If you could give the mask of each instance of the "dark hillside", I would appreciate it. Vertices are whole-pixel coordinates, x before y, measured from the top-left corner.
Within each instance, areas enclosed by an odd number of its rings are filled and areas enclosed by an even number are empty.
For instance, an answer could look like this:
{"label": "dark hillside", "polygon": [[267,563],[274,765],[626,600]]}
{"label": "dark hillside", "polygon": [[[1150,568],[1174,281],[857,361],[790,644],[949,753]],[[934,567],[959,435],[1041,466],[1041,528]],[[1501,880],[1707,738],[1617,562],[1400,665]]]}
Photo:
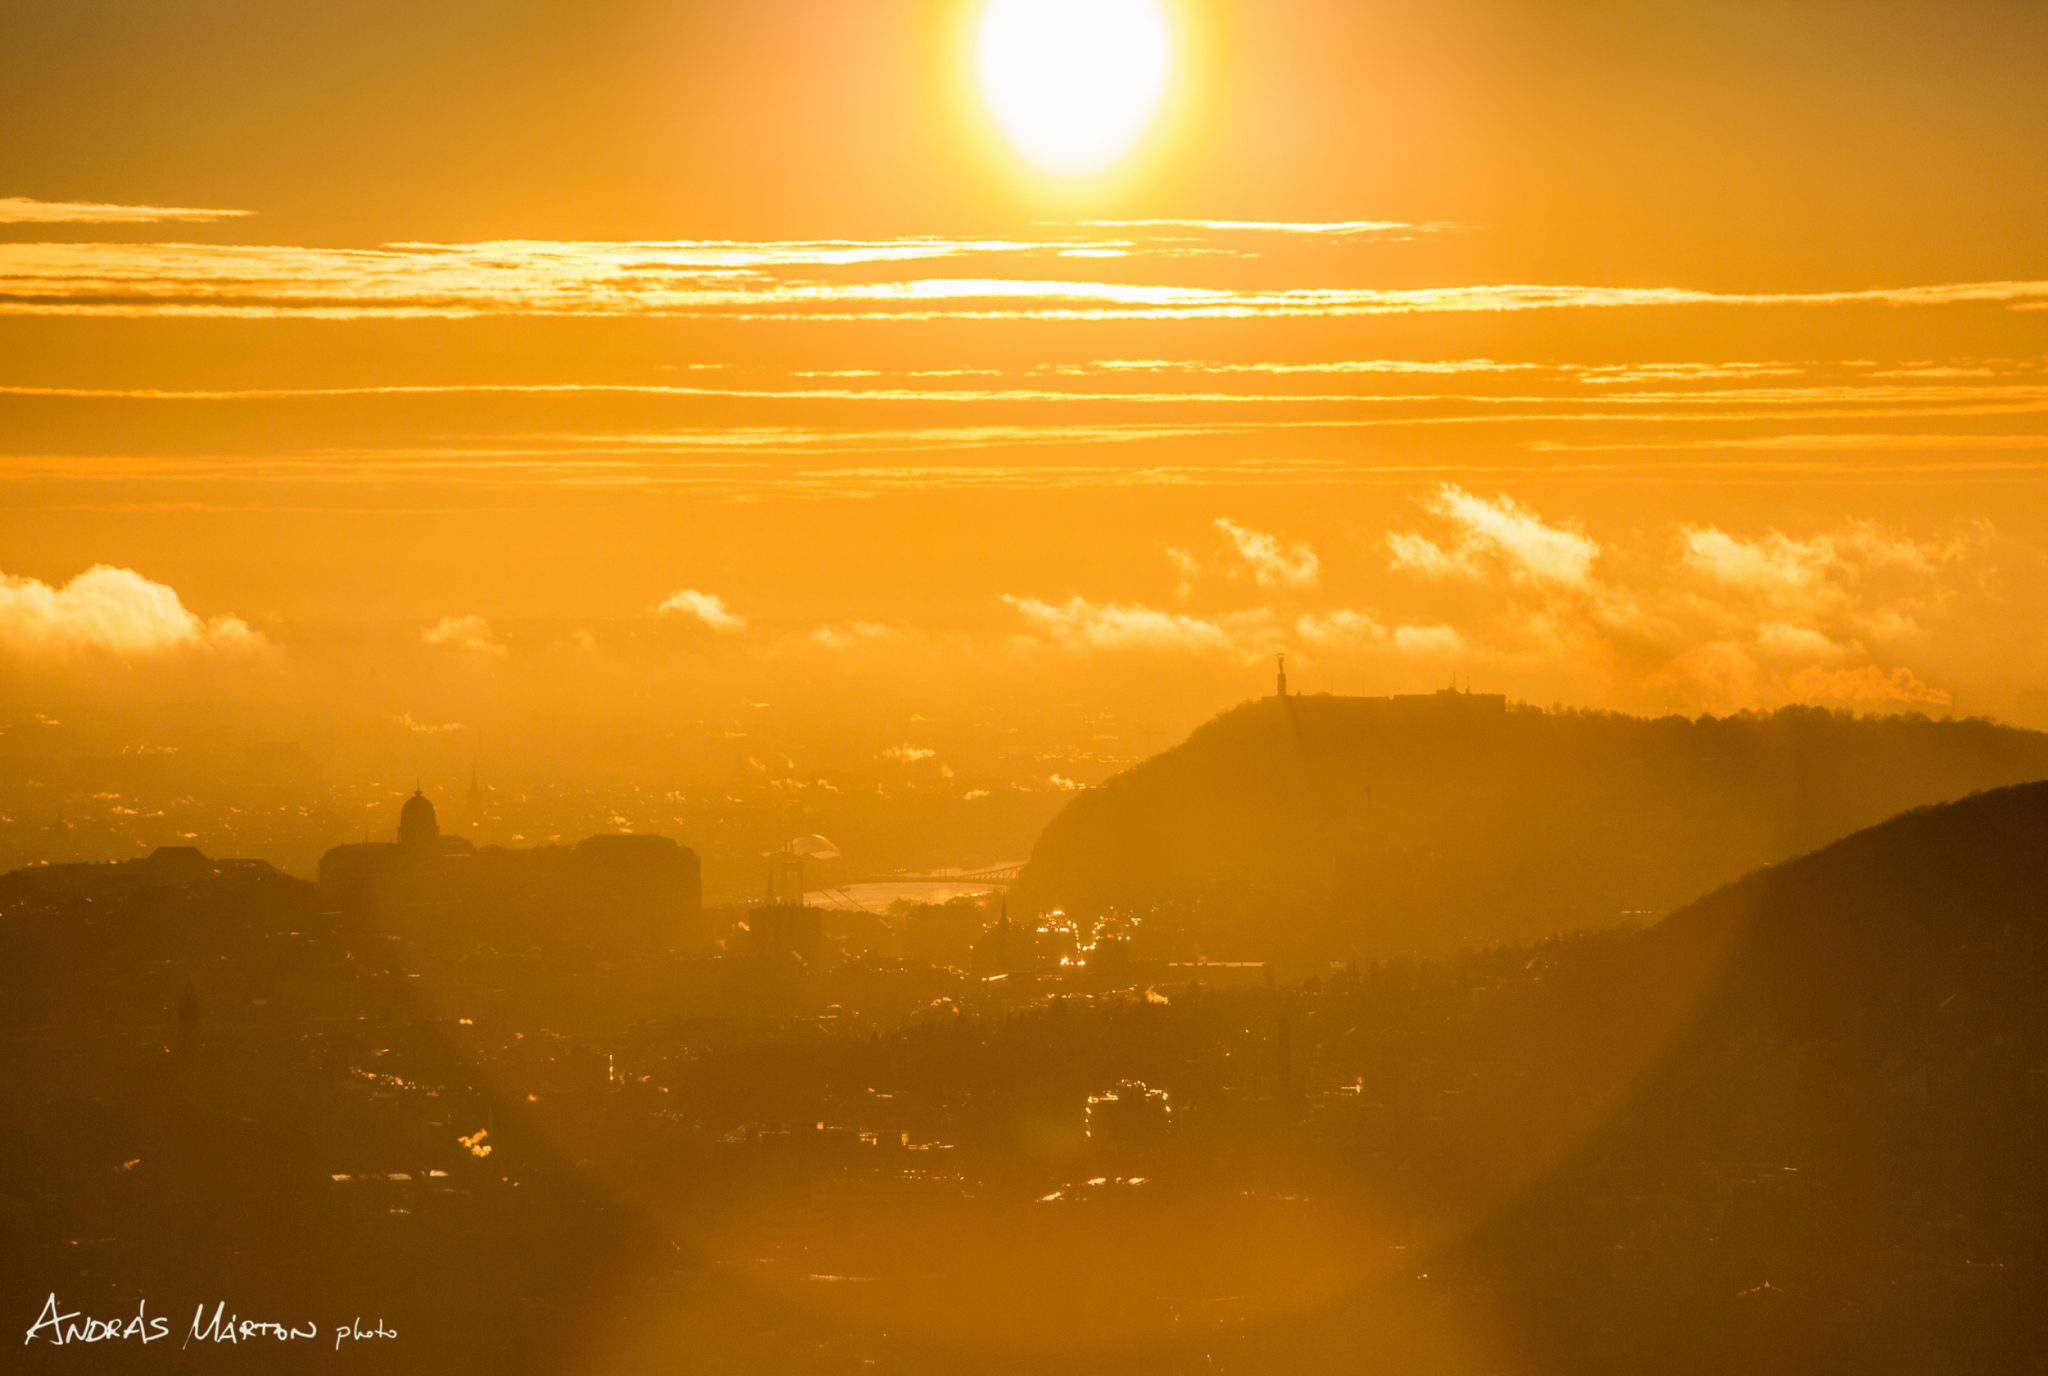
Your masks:
{"label": "dark hillside", "polygon": [[1856,717],[1792,708],[1767,716],[1655,719],[1498,706],[1499,701],[1448,694],[1419,699],[1271,698],[1242,705],[1200,728],[1185,743],[1076,798],[1042,834],[1014,900],[1026,908],[1161,910],[1196,920],[1210,953],[1333,955],[1420,952],[1647,920],[1759,866],[1802,853],[1912,807],[2048,776],[2048,736],[1975,721]]}

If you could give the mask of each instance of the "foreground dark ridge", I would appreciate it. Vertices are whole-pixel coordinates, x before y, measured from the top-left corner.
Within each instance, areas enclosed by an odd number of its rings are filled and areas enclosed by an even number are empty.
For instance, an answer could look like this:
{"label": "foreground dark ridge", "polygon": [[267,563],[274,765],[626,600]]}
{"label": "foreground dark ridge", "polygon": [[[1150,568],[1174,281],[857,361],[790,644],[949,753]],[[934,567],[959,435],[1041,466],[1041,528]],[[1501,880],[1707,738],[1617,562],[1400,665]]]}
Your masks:
{"label": "foreground dark ridge", "polygon": [[2037,1370],[2046,1335],[2034,1296],[2048,1267],[2048,1016],[2039,997],[2048,968],[2048,784],[2030,784],[1914,811],[1722,888],[1620,946],[1586,946],[1557,962],[1557,1001],[1512,1034],[1557,1053],[1544,1104],[1590,1086],[1589,1103],[1620,1093],[1555,1174],[1457,1250],[1461,1261],[1486,1274],[1535,1366],[1559,1370],[1812,1371]]}

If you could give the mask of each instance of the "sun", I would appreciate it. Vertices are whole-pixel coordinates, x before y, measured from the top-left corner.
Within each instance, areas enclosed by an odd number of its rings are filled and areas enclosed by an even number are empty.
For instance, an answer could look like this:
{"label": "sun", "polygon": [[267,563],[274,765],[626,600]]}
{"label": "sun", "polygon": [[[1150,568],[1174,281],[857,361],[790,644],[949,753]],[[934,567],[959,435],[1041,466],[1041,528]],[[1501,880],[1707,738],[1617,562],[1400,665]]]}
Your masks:
{"label": "sun", "polygon": [[1065,176],[1082,176],[1102,171],[1130,148],[1154,117],[1166,89],[1173,57],[1171,28],[1158,0],[990,0],[981,18],[977,44],[977,66],[983,95],[998,125],[1025,157],[1046,171]]}

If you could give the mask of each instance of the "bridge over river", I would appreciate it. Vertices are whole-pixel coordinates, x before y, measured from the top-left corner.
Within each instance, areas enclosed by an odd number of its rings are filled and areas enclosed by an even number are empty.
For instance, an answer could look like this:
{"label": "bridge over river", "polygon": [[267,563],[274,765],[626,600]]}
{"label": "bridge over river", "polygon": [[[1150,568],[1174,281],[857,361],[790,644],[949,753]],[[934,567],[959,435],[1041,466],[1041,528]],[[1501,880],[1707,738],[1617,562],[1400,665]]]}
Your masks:
{"label": "bridge over river", "polygon": [[806,893],[806,903],[820,907],[883,912],[896,902],[943,903],[958,897],[976,897],[1000,891],[1015,882],[1023,866],[1022,860],[975,869],[945,868],[924,872],[880,875]]}

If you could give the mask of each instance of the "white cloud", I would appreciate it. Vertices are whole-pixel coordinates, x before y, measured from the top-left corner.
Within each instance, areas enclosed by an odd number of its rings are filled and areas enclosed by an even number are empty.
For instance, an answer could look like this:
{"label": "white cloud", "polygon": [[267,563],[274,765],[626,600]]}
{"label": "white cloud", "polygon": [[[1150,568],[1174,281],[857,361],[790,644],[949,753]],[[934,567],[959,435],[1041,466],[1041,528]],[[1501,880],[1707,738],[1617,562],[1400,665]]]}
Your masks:
{"label": "white cloud", "polygon": [[1844,653],[1844,647],[1818,629],[1781,621],[1767,623],[1757,629],[1756,642],[1760,650],[1777,658],[1815,660],[1836,658]]}
{"label": "white cloud", "polygon": [[1489,565],[1504,571],[1513,580],[1583,591],[1594,588],[1593,566],[1602,551],[1597,541],[1574,528],[1550,522],[1504,493],[1487,499],[1445,482],[1429,500],[1427,508],[1452,526],[1451,539],[1440,540],[1416,531],[1392,531],[1386,536],[1392,569],[1435,580],[1483,578]]}
{"label": "white cloud", "polygon": [[1946,695],[1888,656],[1921,645],[1958,611],[1961,595],[1991,587],[1997,572],[1980,562],[1993,537],[1983,525],[1938,538],[1917,538],[1864,521],[1812,532],[1737,533],[1706,524],[1680,526],[1674,544],[1610,553],[1591,535],[1503,496],[1485,498],[1447,484],[1428,503],[1447,531],[1397,531],[1386,538],[1393,568],[1426,578],[1487,580],[1487,602],[1467,629],[1392,628],[1324,613],[1299,625],[1302,640],[1402,647],[1445,654],[1477,653],[1494,664],[1569,674],[1600,683],[1623,698],[1723,711],[1811,701],[1858,705],[1943,704]]}
{"label": "white cloud", "polygon": [[1386,628],[1370,613],[1345,608],[1326,612],[1306,613],[1297,618],[1295,630],[1302,641],[1321,648],[1356,648],[1381,644],[1387,636]]}
{"label": "white cloud", "polygon": [[1420,533],[1395,531],[1387,534],[1387,543],[1391,557],[1391,567],[1397,571],[1414,573],[1429,579],[1472,578],[1480,577],[1480,570],[1465,551],[1448,549]]}
{"label": "white cloud", "polygon": [[1462,653],[1467,647],[1464,637],[1457,628],[1446,624],[1428,625],[1402,625],[1395,628],[1393,634],[1393,646],[1402,653],[1415,656],[1438,656]]}
{"label": "white cloud", "polygon": [[880,752],[881,758],[904,764],[914,764],[934,759],[937,752],[930,748],[905,743],[890,747]]}
{"label": "white cloud", "polygon": [[1296,619],[1295,632],[1304,643],[1319,649],[1338,651],[1389,651],[1406,656],[1429,657],[1463,652],[1467,647],[1463,634],[1455,627],[1445,624],[1387,626],[1370,612],[1338,608],[1330,611],[1306,613]]}
{"label": "white cloud", "polygon": [[838,651],[848,650],[859,646],[887,643],[901,639],[904,633],[893,626],[867,621],[857,621],[843,625],[823,625],[815,629],[809,637],[812,642],[827,649]]}
{"label": "white cloud", "polygon": [[1005,595],[1002,600],[1021,614],[1032,627],[1066,648],[1227,652],[1232,648],[1231,635],[1214,620],[1135,604],[1097,603],[1075,596],[1060,605],[1038,599]]}
{"label": "white cloud", "polygon": [[233,615],[204,619],[186,608],[175,590],[125,568],[97,564],[61,586],[0,573],[0,644],[19,650],[97,650],[123,654],[144,654],[191,648],[255,648],[263,643],[262,637]]}
{"label": "white cloud", "polygon": [[697,621],[715,632],[729,634],[744,630],[747,624],[746,618],[730,610],[721,596],[686,587],[678,590],[653,609],[656,616],[677,616]]}
{"label": "white cloud", "polygon": [[508,650],[485,618],[473,614],[446,617],[421,631],[422,641],[431,646],[444,647],[488,655],[504,655]]}
{"label": "white cloud", "polygon": [[1741,539],[1713,527],[1689,528],[1683,532],[1683,562],[1687,567],[1722,586],[1781,600],[1797,598],[1823,583],[1836,558],[1833,543],[1825,539],[1797,540],[1775,531],[1754,539]]}
{"label": "white cloud", "polygon": [[1289,588],[1312,587],[1320,580],[1320,561],[1313,549],[1304,541],[1285,547],[1277,536],[1241,526],[1227,518],[1217,518],[1213,523],[1229,540],[1238,556],[1250,570],[1257,585],[1268,588]]}
{"label": "white cloud", "polygon": [[[1982,528],[1950,539],[1923,542],[1862,522],[1799,538],[1774,530],[1746,538],[1711,526],[1686,528],[1681,534],[1681,564],[1704,584],[1706,598],[1717,599],[1728,622],[1802,627],[1841,644],[1867,639],[1886,642],[1916,639],[1921,633],[1921,616],[1933,610],[1944,596],[1944,573],[1981,551],[1988,532]],[[1780,650],[1788,644],[1782,630],[1775,632]]]}
{"label": "white cloud", "polygon": [[455,733],[467,729],[465,724],[460,722],[422,722],[417,720],[408,712],[402,714],[396,719],[398,724],[414,734],[435,735]]}
{"label": "white cloud", "polygon": [[1598,543],[1578,531],[1550,523],[1503,493],[1489,501],[1447,482],[1437,492],[1431,508],[1459,528],[1466,552],[1477,550],[1493,553],[1515,574],[1543,582],[1575,587],[1590,585],[1592,566],[1602,549]]}

